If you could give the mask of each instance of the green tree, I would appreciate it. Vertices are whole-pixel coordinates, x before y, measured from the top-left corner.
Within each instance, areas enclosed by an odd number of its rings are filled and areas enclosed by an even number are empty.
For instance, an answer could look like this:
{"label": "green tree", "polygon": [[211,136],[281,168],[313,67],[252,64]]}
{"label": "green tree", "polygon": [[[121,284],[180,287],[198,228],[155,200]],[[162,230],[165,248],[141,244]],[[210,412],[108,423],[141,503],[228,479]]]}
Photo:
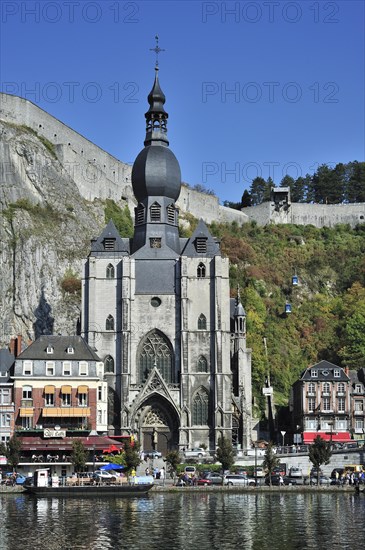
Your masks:
{"label": "green tree", "polygon": [[20,461],[21,441],[18,437],[14,435],[9,440],[6,444],[1,444],[0,449],[0,454],[6,457],[8,463],[12,468],[15,472]]}
{"label": "green tree", "polygon": [[265,470],[267,470],[269,476],[269,480],[270,488],[272,485],[272,481],[271,476],[274,469],[275,468],[279,465],[280,461],[279,457],[274,453],[273,447],[273,443],[271,441],[267,446],[262,464],[262,465]]}
{"label": "green tree", "polygon": [[178,467],[180,463],[180,456],[178,451],[174,450],[175,451],[171,451],[166,454],[165,460],[168,465],[170,474],[172,474],[173,478],[175,479]]}
{"label": "green tree", "polygon": [[243,193],[241,200],[241,206],[242,208],[249,207],[252,205],[252,201],[251,196],[248,190],[245,190]]}
{"label": "green tree", "polygon": [[264,200],[266,188],[266,181],[261,177],[256,177],[252,182],[250,188],[250,193],[252,204],[253,205],[257,205],[261,204]]}
{"label": "green tree", "polygon": [[108,223],[112,219],[117,230],[122,237],[132,237],[134,232],[133,221],[127,204],[123,209],[112,199],[106,199],[105,204],[104,212],[105,218],[105,222]]}
{"label": "green tree", "polygon": [[128,440],[124,445],[123,453],[124,459],[124,463],[128,473],[132,470],[136,470],[140,463],[141,462],[139,453],[140,447],[139,443],[135,440],[132,442]]}
{"label": "green tree", "polygon": [[216,453],[217,461],[221,463],[223,471],[226,470],[230,470],[234,463],[234,452],[231,441],[227,438],[221,436],[218,441],[218,447]]}
{"label": "green tree", "polygon": [[282,178],[282,179],[280,183],[280,187],[289,187],[292,194],[292,190],[294,185],[295,179],[287,174]]}
{"label": "green tree", "polygon": [[305,202],[307,193],[308,186],[310,182],[311,178],[308,174],[303,178],[304,177],[298,177],[294,182],[291,189],[291,198],[292,202]]}
{"label": "green tree", "polygon": [[320,477],[320,468],[322,464],[329,464],[332,454],[331,446],[331,442],[326,441],[319,436],[317,436],[314,441],[309,450],[309,458],[313,465],[317,471],[317,485],[319,485]]}
{"label": "green tree", "polygon": [[83,443],[81,439],[75,439],[72,443],[71,461],[74,467],[74,470],[76,473],[83,472],[85,469],[87,458],[87,452]]}

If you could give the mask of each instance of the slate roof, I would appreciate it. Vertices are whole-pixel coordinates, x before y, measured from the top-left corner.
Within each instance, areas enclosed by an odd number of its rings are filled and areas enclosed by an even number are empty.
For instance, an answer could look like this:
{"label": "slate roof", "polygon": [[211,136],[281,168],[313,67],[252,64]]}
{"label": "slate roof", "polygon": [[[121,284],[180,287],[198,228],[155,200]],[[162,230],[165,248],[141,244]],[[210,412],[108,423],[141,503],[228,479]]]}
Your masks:
{"label": "slate roof", "polygon": [[[95,352],[85,341],[81,336],[63,336],[45,335],[40,337],[23,351],[17,358],[19,360],[23,360],[27,359],[34,360],[73,360],[98,361],[102,361]],[[53,354],[47,353],[47,347],[52,345],[53,349]],[[66,350],[71,347],[74,349],[74,353],[70,354]]]}
{"label": "slate roof", "polygon": [[[92,239],[91,244],[91,256],[105,256],[110,257],[114,254],[120,255],[124,255],[129,254],[130,250],[130,239],[121,237],[112,219],[111,219],[106,226],[102,232],[99,236]],[[113,250],[105,250],[104,245],[104,239],[115,239],[115,246]]]}
{"label": "slate roof", "polygon": [[[326,381],[331,380],[348,382],[350,378],[345,372],[343,368],[339,366],[325,360],[323,360],[318,363],[306,369],[302,375],[300,380],[322,381]],[[312,370],[318,370],[318,377],[312,377],[311,375]],[[334,377],[334,370],[340,370],[340,377]]]}
{"label": "slate roof", "polygon": [[6,348],[2,348],[4,349],[0,349],[0,382],[5,382],[9,381],[9,372],[14,362],[15,358],[13,354]]}
{"label": "slate roof", "polygon": [[[182,255],[189,257],[212,257],[218,255],[220,256],[221,254],[219,243],[213,237],[209,231],[204,221],[201,218],[197,227],[192,235],[188,240],[183,250],[182,251]],[[197,252],[195,245],[195,239],[203,237],[207,239],[207,249],[206,253]]]}

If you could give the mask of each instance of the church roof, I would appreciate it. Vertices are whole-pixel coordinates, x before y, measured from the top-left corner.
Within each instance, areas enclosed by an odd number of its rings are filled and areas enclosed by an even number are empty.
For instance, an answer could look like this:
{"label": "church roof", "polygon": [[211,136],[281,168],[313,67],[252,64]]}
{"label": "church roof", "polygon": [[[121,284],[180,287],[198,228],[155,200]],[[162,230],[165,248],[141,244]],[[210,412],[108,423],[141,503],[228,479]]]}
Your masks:
{"label": "church roof", "polygon": [[113,220],[111,219],[106,226],[102,232],[99,237],[92,239],[91,244],[91,256],[100,255],[110,256],[111,253],[118,253],[122,255],[129,254],[130,248],[130,240],[127,238],[121,238],[119,233],[115,226]]}
{"label": "church roof", "polygon": [[[198,225],[193,234],[188,240],[183,250],[182,251],[182,255],[190,257],[213,257],[217,255],[221,255],[219,243],[215,240],[209,231],[204,221],[201,219],[198,224]],[[206,243],[205,252],[202,252],[198,245],[198,240],[205,240]]]}

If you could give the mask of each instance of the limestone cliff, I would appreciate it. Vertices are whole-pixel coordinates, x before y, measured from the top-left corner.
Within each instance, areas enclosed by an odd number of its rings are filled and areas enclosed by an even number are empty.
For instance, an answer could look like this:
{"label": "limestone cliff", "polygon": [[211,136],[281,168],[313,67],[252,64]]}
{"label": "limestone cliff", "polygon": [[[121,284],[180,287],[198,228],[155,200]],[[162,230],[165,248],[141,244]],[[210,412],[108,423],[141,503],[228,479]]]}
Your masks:
{"label": "limestone cliff", "polygon": [[105,222],[103,202],[95,198],[91,203],[81,196],[75,183],[65,171],[57,158],[53,145],[29,128],[0,121],[1,140],[0,145],[0,235],[1,239],[0,292],[1,330],[0,345],[6,345],[12,335],[21,334],[26,338],[32,339],[41,334],[74,334],[77,321],[80,314],[80,294],[79,289],[83,258],[87,256],[91,237],[99,233]]}

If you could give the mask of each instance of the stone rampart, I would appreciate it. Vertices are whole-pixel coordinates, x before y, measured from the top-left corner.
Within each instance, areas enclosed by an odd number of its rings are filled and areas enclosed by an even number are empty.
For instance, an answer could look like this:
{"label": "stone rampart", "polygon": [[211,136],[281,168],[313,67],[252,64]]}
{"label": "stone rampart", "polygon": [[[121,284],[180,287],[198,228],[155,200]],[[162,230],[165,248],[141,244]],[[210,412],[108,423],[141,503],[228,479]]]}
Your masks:
{"label": "stone rampart", "polygon": [[[126,200],[132,213],[136,203],[131,186],[131,172],[132,166],[117,159],[27,99],[8,94],[0,93],[0,118],[7,122],[21,126],[27,126],[54,145],[56,154],[65,170],[75,182],[82,196],[91,201],[95,198],[119,200]],[[273,202],[265,202],[259,205],[245,208],[241,211],[221,206],[216,196],[203,194],[183,185],[177,204],[181,211],[191,213],[194,217],[201,218],[207,223],[236,221],[240,224],[255,220],[259,225],[291,223],[301,225],[311,224],[317,227],[331,227],[337,224],[349,224],[352,228],[359,223],[365,223],[365,204],[330,205],[291,203],[288,209],[276,209]]]}
{"label": "stone rampart", "polygon": [[[64,169],[75,182],[81,195],[91,201],[95,198],[119,200],[123,199],[127,201],[132,214],[136,203],[131,184],[131,174],[132,166],[117,159],[27,99],[8,94],[0,93],[0,119],[15,125],[29,127],[39,135],[45,138],[55,146],[55,152]],[[177,205],[184,212],[190,212],[194,217],[201,218],[207,223],[214,221],[229,222],[235,220],[240,224],[248,221],[247,216],[239,211],[221,206],[217,197],[200,193],[183,185]],[[39,167],[40,173],[43,167]]]}

